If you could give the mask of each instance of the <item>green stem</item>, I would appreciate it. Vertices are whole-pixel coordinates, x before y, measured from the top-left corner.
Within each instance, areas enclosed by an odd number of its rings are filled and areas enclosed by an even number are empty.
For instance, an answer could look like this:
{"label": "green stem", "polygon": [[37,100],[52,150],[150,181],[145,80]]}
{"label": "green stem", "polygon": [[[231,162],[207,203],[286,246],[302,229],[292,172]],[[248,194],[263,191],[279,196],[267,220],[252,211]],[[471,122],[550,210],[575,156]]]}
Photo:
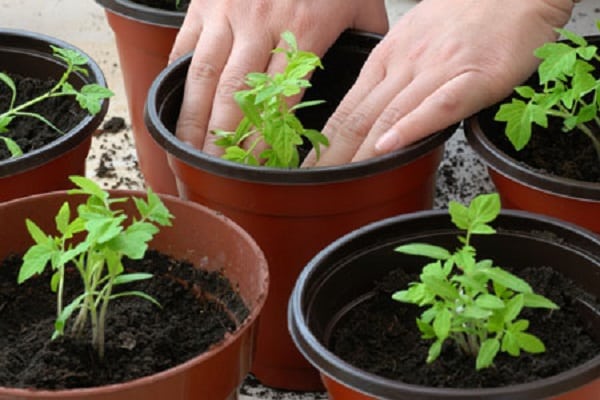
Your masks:
{"label": "green stem", "polygon": [[579,124],[578,123],[577,128],[585,134],[591,140],[597,155],[598,160],[600,163],[600,139],[596,137],[592,130],[586,125],[584,124]]}

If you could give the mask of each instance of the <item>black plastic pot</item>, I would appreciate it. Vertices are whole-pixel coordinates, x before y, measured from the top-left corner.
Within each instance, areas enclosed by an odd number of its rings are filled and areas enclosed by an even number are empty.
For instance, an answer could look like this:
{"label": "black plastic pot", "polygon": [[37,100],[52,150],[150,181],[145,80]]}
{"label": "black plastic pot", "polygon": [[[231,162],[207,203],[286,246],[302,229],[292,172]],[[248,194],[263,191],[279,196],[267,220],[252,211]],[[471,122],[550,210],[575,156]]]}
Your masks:
{"label": "black plastic pot", "polygon": [[[366,223],[390,216],[432,207],[436,173],[443,155],[444,143],[455,130],[453,126],[401,151],[365,161],[330,167],[287,169],[247,166],[209,155],[178,140],[174,134],[190,59],[189,55],[174,62],[161,73],[151,87],[146,108],[146,124],[155,141],[166,150],[177,181],[180,196],[221,211],[243,226],[257,241],[268,258],[272,286],[260,320],[256,360],[252,369],[256,376],[266,385],[297,390],[316,390],[322,388],[318,374],[296,350],[286,328],[286,305],[294,283],[303,266],[323,247],[338,237]],[[317,98],[326,100],[326,106],[307,109],[299,117],[307,127],[321,129],[329,116],[355,81],[364,62],[381,36],[362,32],[345,32],[323,58],[324,70],[318,70],[312,78],[312,86],[305,95],[305,99]]]}
{"label": "black plastic pot", "polygon": [[[505,124],[494,121],[494,115],[504,100],[483,110],[465,121],[465,133],[469,144],[481,158],[487,166],[489,174],[499,193],[505,207],[535,212],[559,218],[582,226],[600,234],[600,183],[579,181],[552,175],[536,170],[516,160],[497,147],[489,138],[503,136]],[[600,35],[585,37],[591,44],[600,45]],[[530,78],[530,83],[535,84],[535,75]]]}
{"label": "black plastic pot", "polygon": [[[92,116],[88,115],[72,129],[50,144],[15,158],[0,161],[0,202],[36,193],[69,188],[73,184],[68,180],[68,175],[85,175],[85,160],[89,151],[92,135],[102,121],[108,109],[108,100],[104,100],[100,112]],[[85,55],[83,51],[68,43],[42,34],[18,30],[0,29],[0,71],[45,80],[49,78],[59,81],[67,66],[53,55],[50,45],[77,50]],[[89,61],[85,67],[89,72],[88,77],[78,72],[72,74],[68,82],[78,88],[85,84],[94,83],[106,86],[106,82],[103,74],[96,62],[86,55]]]}
{"label": "black plastic pot", "polygon": [[[365,372],[347,363],[332,353],[328,347],[332,328],[352,308],[369,296],[375,281],[380,280],[393,269],[403,266],[407,272],[421,271],[423,259],[398,253],[393,250],[400,244],[412,242],[424,242],[454,248],[458,231],[451,223],[447,211],[426,211],[387,219],[363,227],[333,242],[311,260],[298,278],[289,303],[289,329],[296,344],[301,352],[321,373],[331,399],[350,399],[455,400],[484,399],[488,400],[583,399],[588,400],[597,399],[600,392],[600,355],[575,368],[545,379],[508,387],[470,389],[436,388],[407,384]],[[555,219],[520,211],[504,210],[493,224],[498,230],[497,235],[477,237],[478,258],[492,258],[497,265],[521,268],[542,265],[554,268],[594,295],[600,298],[600,237],[573,225]]]}
{"label": "black plastic pot", "polygon": [[114,34],[126,93],[133,135],[140,169],[147,184],[156,192],[177,195],[175,180],[168,166],[165,151],[156,144],[145,127],[143,117],[144,107],[148,90],[152,82],[163,68],[167,66],[168,58],[176,36],[185,16],[184,12],[170,11],[146,6],[127,0],[95,0],[104,8],[107,20]]}

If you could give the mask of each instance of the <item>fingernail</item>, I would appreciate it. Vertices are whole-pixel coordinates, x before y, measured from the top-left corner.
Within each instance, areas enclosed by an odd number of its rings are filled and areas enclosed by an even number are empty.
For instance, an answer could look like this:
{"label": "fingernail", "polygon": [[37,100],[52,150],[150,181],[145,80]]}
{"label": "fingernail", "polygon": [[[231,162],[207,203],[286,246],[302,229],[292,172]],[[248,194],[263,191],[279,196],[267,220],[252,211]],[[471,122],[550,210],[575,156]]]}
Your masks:
{"label": "fingernail", "polygon": [[394,150],[397,144],[397,140],[396,136],[394,132],[390,130],[383,134],[378,140],[375,145],[375,150],[381,153],[386,153]]}

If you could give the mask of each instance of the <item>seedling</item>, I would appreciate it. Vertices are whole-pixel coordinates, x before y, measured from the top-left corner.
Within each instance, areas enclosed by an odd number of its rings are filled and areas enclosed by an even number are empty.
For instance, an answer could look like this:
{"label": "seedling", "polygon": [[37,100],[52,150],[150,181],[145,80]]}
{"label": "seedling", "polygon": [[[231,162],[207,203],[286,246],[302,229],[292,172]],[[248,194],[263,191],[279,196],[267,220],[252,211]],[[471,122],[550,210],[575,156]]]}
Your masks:
{"label": "seedling", "polygon": [[11,90],[11,98],[8,109],[0,114],[0,140],[5,143],[12,157],[21,156],[23,152],[19,145],[11,138],[1,134],[9,132],[9,126],[15,117],[27,117],[36,118],[59,133],[65,134],[49,120],[39,114],[27,111],[31,106],[49,98],[64,96],[74,96],[81,108],[94,115],[100,111],[102,100],[113,95],[112,91],[98,84],[86,84],[79,90],[75,89],[68,81],[71,74],[77,72],[87,76],[88,72],[83,66],[88,63],[87,57],[75,50],[51,46],[54,56],[66,63],[67,68],[57,83],[47,92],[35,98],[18,105],[15,104],[17,92],[15,82],[7,74],[0,72],[0,80]]}
{"label": "seedling", "polygon": [[457,237],[462,246],[453,253],[440,246],[422,243],[412,243],[399,246],[395,250],[401,253],[426,257],[436,260],[425,265],[420,275],[420,282],[411,283],[408,289],[393,293],[393,300],[419,305],[426,308],[416,321],[423,338],[435,340],[430,347],[427,359],[428,364],[435,361],[441,353],[444,342],[451,339],[463,352],[476,357],[476,370],[490,367],[499,352],[505,352],[513,356],[519,356],[521,351],[532,353],[545,352],[545,346],[539,338],[527,332],[529,321],[518,317],[523,307],[558,309],[557,305],[548,299],[535,293],[527,282],[496,265],[490,259],[476,260],[476,250],[471,243],[472,236],[478,234],[490,235],[495,233],[495,229],[487,224],[496,218],[500,210],[500,200],[497,194],[479,195],[466,207],[456,202],[449,202],[449,212],[453,222],[458,228],[466,231],[466,235]]}
{"label": "seedling", "polygon": [[[297,147],[303,143],[303,138],[308,139],[319,157],[321,144],[328,145],[328,138],[316,129],[305,129],[294,113],[298,109],[317,105],[325,102],[321,100],[303,101],[289,108],[287,99],[298,94],[304,89],[311,86],[310,82],[304,78],[318,67],[322,69],[322,64],[318,56],[313,53],[299,50],[295,37],[290,31],[282,33],[282,39],[288,44],[288,49],[276,48],[272,53],[284,53],[287,61],[285,71],[271,76],[265,73],[248,73],[246,82],[250,89],[238,91],[233,97],[243,111],[244,117],[234,132],[227,132],[218,129],[213,132],[220,138],[215,143],[225,149],[224,159],[251,165],[262,165],[273,167],[295,168],[299,166],[300,158]],[[261,142],[268,147],[255,158],[254,151]],[[246,148],[242,147],[244,140],[250,140],[250,145]]]}
{"label": "seedling", "polygon": [[[569,42],[546,43],[535,51],[535,55],[542,60],[538,68],[538,72],[540,88],[536,90],[533,86],[523,85],[514,89],[521,98],[513,97],[510,103],[502,104],[495,116],[495,120],[506,122],[505,133],[517,151],[526,146],[530,139],[533,123],[547,129],[549,116],[562,119],[564,132],[575,130],[581,131],[589,138],[600,160],[600,79],[593,76],[595,69],[593,62],[600,63],[600,58],[597,47],[588,43],[583,37],[564,29],[557,29]],[[596,25],[600,31],[600,20]],[[595,130],[589,125],[595,125]]]}
{"label": "seedling", "polygon": [[[55,218],[58,235],[54,236],[46,233],[33,221],[26,219],[26,226],[35,243],[25,253],[17,282],[22,283],[45,270],[48,265],[54,271],[50,283],[51,290],[57,293],[57,314],[53,339],[64,334],[66,322],[78,310],[77,316],[72,326],[73,335],[82,335],[89,319],[92,332],[92,343],[101,360],[104,356],[105,321],[110,301],[123,296],[137,296],[159,305],[154,298],[140,291],[113,291],[116,286],[152,278],[150,273],[124,273],[123,258],[142,259],[152,238],[159,230],[158,226],[170,226],[173,217],[156,194],[148,188],[147,199],[132,198],[141,217],[128,222],[128,216],[121,211],[112,209],[113,204],[125,202],[127,198],[112,198],[93,181],[81,176],[74,176],[70,178],[79,188],[70,190],[68,194],[82,194],[88,196],[86,202],[78,206],[77,215],[72,218],[69,203],[65,202],[60,208]],[[63,302],[66,268],[69,264],[74,266],[81,276],[84,291],[64,307]]]}

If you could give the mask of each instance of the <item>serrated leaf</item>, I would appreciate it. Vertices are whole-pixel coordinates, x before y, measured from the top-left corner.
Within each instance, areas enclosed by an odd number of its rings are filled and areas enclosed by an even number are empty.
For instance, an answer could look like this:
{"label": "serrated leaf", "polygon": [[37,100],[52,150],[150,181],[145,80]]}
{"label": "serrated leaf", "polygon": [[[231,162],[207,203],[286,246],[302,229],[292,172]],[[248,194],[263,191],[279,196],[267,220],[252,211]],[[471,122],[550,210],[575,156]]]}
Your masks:
{"label": "serrated leaf", "polygon": [[538,67],[538,73],[540,81],[542,85],[554,80],[561,80],[564,76],[572,71],[574,65],[577,59],[577,50],[565,43],[556,42],[551,42],[547,43],[535,50],[534,54],[543,60]]}
{"label": "serrated leaf", "polygon": [[76,99],[79,104],[81,108],[87,110],[89,114],[94,115],[98,113],[101,109],[102,105],[102,101],[107,98],[111,97],[115,94],[111,90],[107,89],[107,88],[97,84],[88,84],[83,86],[80,91],[76,95]]}
{"label": "serrated leaf", "polygon": [[548,122],[545,110],[538,105],[533,103],[526,103],[518,99],[512,99],[511,103],[502,104],[495,116],[495,121],[506,122],[505,133],[516,150],[520,150],[525,147],[531,138],[532,124],[535,123],[543,127],[547,127]]}
{"label": "serrated leaf", "polygon": [[459,294],[456,288],[449,282],[439,277],[431,275],[421,275],[421,279],[427,288],[439,296],[447,300],[453,300],[459,298]]}
{"label": "serrated leaf", "polygon": [[449,203],[448,207],[452,222],[460,229],[467,230],[470,223],[469,212],[467,207],[460,203],[452,200]]}
{"label": "serrated leaf", "polygon": [[54,250],[50,244],[46,242],[46,243],[37,244],[30,247],[23,257],[23,262],[19,270],[17,281],[20,284],[31,278],[32,276],[40,274],[44,271],[48,262],[51,258]]}
{"label": "serrated leaf", "polygon": [[64,235],[68,228],[70,220],[70,208],[68,202],[64,202],[58,212],[55,218],[55,222],[57,229],[60,233]]}
{"label": "serrated leaf", "polygon": [[500,198],[497,193],[492,193],[488,194],[482,194],[475,197],[471,202],[469,206],[469,211],[473,214],[474,218],[473,219],[478,223],[485,223],[493,221],[499,214],[501,206]]}
{"label": "serrated leaf", "polygon": [[422,320],[417,318],[416,321],[418,327],[422,334],[421,338],[426,339],[432,339],[436,337],[436,334],[433,327],[428,323]]}

